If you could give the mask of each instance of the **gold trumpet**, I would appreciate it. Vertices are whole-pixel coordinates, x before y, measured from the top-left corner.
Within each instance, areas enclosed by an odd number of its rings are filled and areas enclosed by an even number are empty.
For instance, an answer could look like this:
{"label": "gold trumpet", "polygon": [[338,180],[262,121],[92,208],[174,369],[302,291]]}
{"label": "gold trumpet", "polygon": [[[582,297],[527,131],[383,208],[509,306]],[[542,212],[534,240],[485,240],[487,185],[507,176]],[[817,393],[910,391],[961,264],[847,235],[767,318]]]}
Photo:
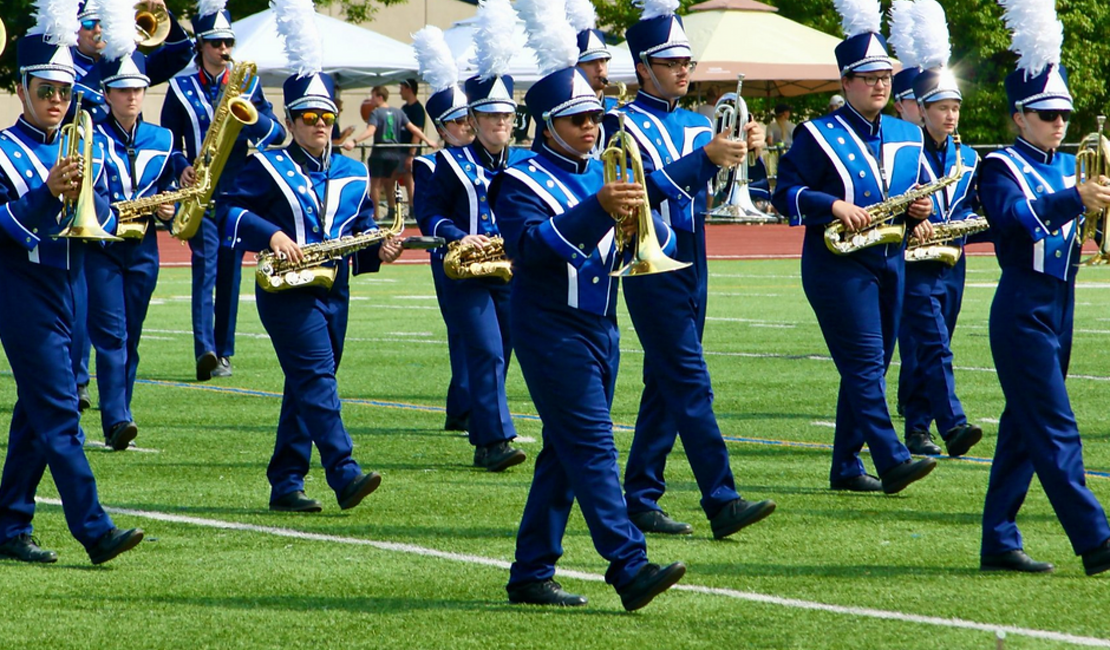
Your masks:
{"label": "gold trumpet", "polygon": [[170,20],[167,10],[161,5],[144,1],[135,4],[135,22],[137,34],[136,41],[140,47],[153,48],[160,46],[167,39],[170,29]]}
{"label": "gold trumpet", "polygon": [[637,211],[637,239],[630,241],[626,239],[620,226],[623,219],[618,220],[616,235],[618,250],[622,251],[630,245],[634,247],[631,262],[610,273],[613,277],[647,275],[677,270],[691,266],[690,263],[677,261],[667,256],[659,245],[649,204],[641,153],[638,145],[624,128],[625,114],[619,113],[620,128],[610,139],[600,158],[604,165],[604,182],[608,183],[627,180],[631,171],[631,182],[639,184],[644,188],[641,202]]}
{"label": "gold trumpet", "polygon": [[63,159],[76,160],[80,162],[82,181],[77,200],[63,199],[63,215],[69,218],[69,223],[56,237],[92,241],[120,241],[119,237],[114,236],[103,229],[96,215],[93,185],[93,123],[89,112],[81,109],[83,94],[78,91],[73,121],[59,128],[60,145],[56,165]]}
{"label": "gold trumpet", "polygon": [[[1080,183],[1098,179],[1101,175],[1110,177],[1110,141],[1102,134],[1106,117],[1101,115],[1097,118],[1098,130],[1084,138],[1076,155],[1076,180]],[[1099,246],[1098,253],[1083,261],[1083,265],[1098,265],[1110,263],[1110,210],[1103,208],[1086,212],[1081,241],[1096,240]]]}

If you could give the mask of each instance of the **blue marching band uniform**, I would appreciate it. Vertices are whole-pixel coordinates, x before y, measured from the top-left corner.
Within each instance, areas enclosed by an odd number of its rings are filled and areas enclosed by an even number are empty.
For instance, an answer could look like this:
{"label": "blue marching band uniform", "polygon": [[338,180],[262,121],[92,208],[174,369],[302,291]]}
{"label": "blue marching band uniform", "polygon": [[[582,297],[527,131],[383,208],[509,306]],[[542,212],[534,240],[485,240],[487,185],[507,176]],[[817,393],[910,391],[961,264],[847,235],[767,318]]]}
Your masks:
{"label": "blue marching band uniform", "polygon": [[[192,316],[198,380],[205,380],[214,375],[228,374],[230,370],[227,360],[234,355],[234,338],[238,309],[242,259],[242,251],[220,246],[216,223],[205,216],[197,233],[189,242],[192,255]],[[198,54],[197,71],[172,78],[162,109],[161,124],[175,134],[175,146],[183,150],[190,161],[194,161],[212,121],[213,113],[230,76],[230,69],[217,76],[210,75],[200,63]],[[246,158],[249,143],[260,150],[285,141],[285,129],[274,116],[270,102],[266,99],[257,76],[242,93],[258,111],[258,121],[252,125],[244,125],[230,153],[213,196],[218,207],[220,196],[233,186]],[[195,18],[194,25],[198,45],[202,39],[234,38],[227,10]]]}
{"label": "blue marching band uniform", "polygon": [[[256,285],[255,297],[260,319],[272,342],[285,378],[284,391],[275,448],[267,473],[271,486],[270,508],[275,510],[318,511],[322,505],[304,495],[304,479],[309,470],[312,445],[318,449],[328,482],[342,510],[354,507],[381,482],[378,473],[364,474],[352,456],[353,442],[341,419],[336,374],[341,359],[348,320],[349,294],[348,260],[336,262],[336,277],[332,287],[300,287],[271,293]],[[223,245],[241,252],[269,249],[273,235],[280,231],[304,246],[376,229],[366,167],[327,148],[318,158],[295,142],[284,148],[254,153],[239,172],[236,184],[217,207]],[[334,102],[334,82],[328,74],[318,73],[306,77],[291,76],[283,86],[287,115],[306,110],[338,112]],[[355,274],[379,270],[378,244],[360,252],[355,259]]]}

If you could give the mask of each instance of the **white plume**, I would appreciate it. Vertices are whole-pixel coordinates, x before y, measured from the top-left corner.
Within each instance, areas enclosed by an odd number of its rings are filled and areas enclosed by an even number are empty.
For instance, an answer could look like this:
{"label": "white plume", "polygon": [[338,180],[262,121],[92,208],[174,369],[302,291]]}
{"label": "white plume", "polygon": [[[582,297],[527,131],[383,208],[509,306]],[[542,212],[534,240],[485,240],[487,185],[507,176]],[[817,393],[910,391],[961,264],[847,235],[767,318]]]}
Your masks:
{"label": "white plume", "polygon": [[597,20],[596,9],[590,0],[567,0],[566,4],[567,12],[567,18],[576,33],[589,29],[595,29]]}
{"label": "white plume", "polygon": [[479,77],[483,82],[506,73],[512,58],[519,49],[513,38],[516,28],[517,16],[509,0],[481,0],[477,11],[474,35],[476,54],[476,61]]}
{"label": "white plume", "polygon": [[315,12],[313,0],[275,0],[270,4],[274,11],[275,21],[278,32],[284,39],[284,47],[289,64],[299,78],[320,72],[322,68],[322,41],[315,20]]}
{"label": "white plume", "polygon": [[1038,75],[1048,64],[1059,64],[1063,37],[1063,25],[1057,18],[1054,0],[998,0],[1004,9],[1003,20],[1012,31],[1011,51],[1019,55],[1018,67],[1030,75]]}
{"label": "white plume", "polygon": [[134,3],[129,0],[102,0],[100,7],[100,12],[102,35],[105,45],[102,55],[108,61],[118,60],[130,56],[136,47],[136,35]]}
{"label": "white plume", "polygon": [[641,7],[641,20],[646,20],[662,16],[667,16],[675,14],[680,5],[679,0],[633,0],[633,5]]}
{"label": "white plume", "polygon": [[413,46],[419,68],[419,73],[425,82],[431,86],[433,93],[449,88],[458,82],[459,72],[459,67],[446,42],[443,32],[439,27],[428,25],[413,35]]}
{"label": "white plume", "polygon": [[80,26],[77,16],[78,12],[79,0],[36,0],[35,5],[36,26],[30,30],[28,34],[44,34],[46,42],[54,45],[65,46],[73,46],[77,44],[77,32]]}
{"label": "white plume", "polygon": [[919,59],[917,43],[915,41],[914,25],[915,15],[914,9],[915,3],[911,0],[894,0],[888,14],[890,35],[888,41],[894,48],[899,61],[903,64],[904,68],[913,68],[919,66]]}
{"label": "white plume", "polygon": [[226,5],[226,0],[198,0],[197,5],[197,11],[195,15],[199,17],[211,15],[224,10]]}
{"label": "white plume", "polygon": [[951,46],[944,8],[935,0],[916,0],[914,4],[914,40],[917,45],[920,66],[925,69],[946,67],[951,54]]}
{"label": "white plume", "polygon": [[879,0],[834,0],[835,5],[842,18],[842,28],[846,37],[850,38],[863,33],[881,33],[881,8]]}
{"label": "white plume", "polygon": [[534,51],[540,73],[546,75],[558,70],[575,66],[579,55],[576,39],[576,33],[567,20],[565,0],[517,0],[517,7],[520,17],[525,22],[528,44]]}

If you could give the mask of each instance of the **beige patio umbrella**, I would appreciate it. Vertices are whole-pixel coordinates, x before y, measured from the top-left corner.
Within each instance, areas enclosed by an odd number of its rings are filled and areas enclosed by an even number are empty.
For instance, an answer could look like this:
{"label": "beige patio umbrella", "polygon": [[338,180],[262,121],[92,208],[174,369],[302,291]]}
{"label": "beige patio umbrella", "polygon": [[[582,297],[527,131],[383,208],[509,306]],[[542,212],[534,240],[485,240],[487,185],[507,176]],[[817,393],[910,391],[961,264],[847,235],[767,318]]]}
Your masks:
{"label": "beige patio umbrella", "polygon": [[752,0],[710,0],[690,7],[690,14],[683,17],[685,29],[693,47],[693,54],[698,66],[693,76],[693,82],[719,83],[729,89],[728,82],[735,83],[739,72],[744,74],[743,95],[752,97],[767,96],[794,96],[819,92],[835,92],[839,90],[839,71],[835,62],[834,49],[841,39],[777,15],[777,8]]}

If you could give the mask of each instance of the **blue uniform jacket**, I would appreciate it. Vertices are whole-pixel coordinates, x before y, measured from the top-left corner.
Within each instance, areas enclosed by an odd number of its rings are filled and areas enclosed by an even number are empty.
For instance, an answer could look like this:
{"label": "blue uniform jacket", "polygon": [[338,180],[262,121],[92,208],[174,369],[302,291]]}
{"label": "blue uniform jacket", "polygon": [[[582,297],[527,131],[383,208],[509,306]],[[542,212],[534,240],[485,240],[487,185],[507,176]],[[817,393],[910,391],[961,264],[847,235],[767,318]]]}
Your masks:
{"label": "blue uniform jacket", "polygon": [[[944,223],[963,220],[975,217],[978,207],[977,185],[980,160],[977,152],[969,146],[960,146],[960,154],[963,164],[963,173],[959,182],[946,188],[932,196],[933,210],[929,220],[935,223]],[[942,148],[928,141],[924,147],[924,163],[920,182],[924,184],[931,183],[953,172],[956,164],[956,147],[951,136],[948,136]]]}
{"label": "blue uniform jacket", "polygon": [[[248,158],[232,189],[217,206],[217,221],[221,224],[222,244],[231,248],[256,252],[269,248],[270,238],[280,229],[302,246],[378,229],[373,218],[374,210],[369,194],[369,178],[366,167],[360,163],[333,152],[326,161],[314,158],[294,143],[285,148],[255,153]],[[376,245],[356,255],[355,273],[376,271],[380,264]]]}
{"label": "blue uniform jacket", "polygon": [[[2,255],[24,255],[29,262],[64,269],[74,268],[83,258],[83,243],[54,236],[69,224],[62,214],[63,202],[50,194],[46,179],[57,158],[61,139],[55,133],[48,143],[47,134],[20,117],[15,125],[0,132],[0,229],[6,234],[0,240]],[[106,199],[107,187],[103,166],[105,146],[103,140],[94,135],[92,170],[96,216],[107,232],[114,232],[115,222]]]}
{"label": "blue uniform jacket", "polygon": [[986,216],[990,224],[1000,267],[1031,269],[1065,281],[1074,279],[1079,263],[1081,241],[1079,235],[1085,210],[1075,185],[1075,156],[1068,154],[1043,151],[1019,137],[1015,144],[986,155],[980,176],[980,194]]}
{"label": "blue uniform jacket", "polygon": [[[175,147],[183,151],[190,161],[195,161],[200,146],[210,126],[214,110],[220,99],[220,93],[227,79],[228,73],[218,80],[202,70],[177,76],[171,79],[163,107],[160,124],[175,134]],[[285,140],[286,132],[274,115],[271,103],[266,99],[257,76],[243,93],[258,110],[258,120],[254,125],[243,126],[228,158],[218,185],[218,193],[237,183],[238,170],[242,168],[250,144],[261,150],[281,144]]]}
{"label": "blue uniform jacket", "polygon": [[176,180],[189,163],[181,152],[173,149],[173,136],[170,130],[141,121],[137,122],[132,133],[126,133],[116,120],[110,116],[104,121],[96,126],[97,133],[104,139],[106,155],[108,196],[111,203],[147,197],[169,191],[175,187]]}
{"label": "blue uniform jacket", "polygon": [[[536,155],[532,152],[516,149],[506,149],[495,160],[476,139],[472,144],[465,147],[451,148],[439,152],[434,173],[422,200],[425,204],[420,211],[421,229],[426,235],[442,237],[449,243],[472,234],[495,236],[501,234],[488,195],[490,181],[503,169]],[[432,252],[433,261],[441,261],[445,248]]]}

